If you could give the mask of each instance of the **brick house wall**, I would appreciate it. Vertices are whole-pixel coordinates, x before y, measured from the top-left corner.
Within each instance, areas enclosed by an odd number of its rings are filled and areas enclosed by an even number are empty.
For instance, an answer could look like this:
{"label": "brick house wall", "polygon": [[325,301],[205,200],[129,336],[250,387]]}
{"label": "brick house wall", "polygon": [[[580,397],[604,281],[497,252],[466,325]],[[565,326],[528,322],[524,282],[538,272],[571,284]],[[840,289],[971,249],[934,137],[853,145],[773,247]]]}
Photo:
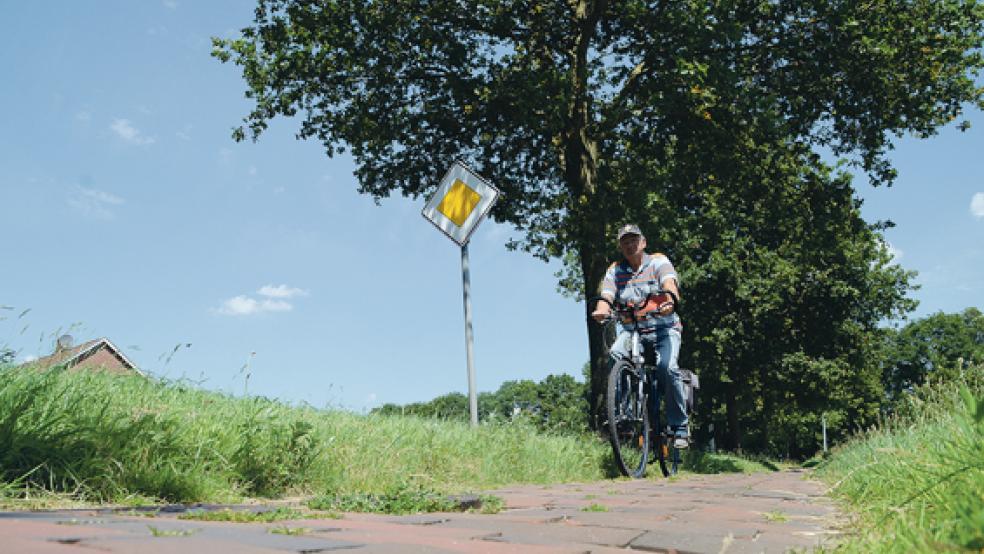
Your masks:
{"label": "brick house wall", "polygon": [[71,367],[72,370],[89,369],[101,369],[112,373],[121,374],[129,374],[134,372],[108,348],[104,346]]}

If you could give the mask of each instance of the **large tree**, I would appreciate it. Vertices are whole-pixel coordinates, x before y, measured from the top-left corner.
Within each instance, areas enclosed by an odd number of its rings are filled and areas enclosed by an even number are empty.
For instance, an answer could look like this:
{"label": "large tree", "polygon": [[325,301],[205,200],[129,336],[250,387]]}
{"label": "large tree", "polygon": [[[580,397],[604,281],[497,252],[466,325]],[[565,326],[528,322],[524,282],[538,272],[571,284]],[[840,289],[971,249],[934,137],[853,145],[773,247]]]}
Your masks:
{"label": "large tree", "polygon": [[906,299],[911,275],[892,263],[877,226],[864,222],[848,174],[834,174],[801,146],[791,145],[787,148],[739,147],[741,158],[760,162],[739,167],[740,174],[707,179],[689,202],[678,198],[673,203],[696,206],[694,217],[675,218],[678,240],[672,247],[691,300],[683,305],[687,340],[682,363],[699,369],[704,386],[705,407],[698,421],[712,423],[725,445],[798,457],[811,454],[819,443],[820,419],[824,416],[838,435],[874,421],[882,395],[877,357],[881,321],[898,317],[915,304]]}
{"label": "large tree", "polygon": [[[521,234],[512,244],[542,258],[561,257],[569,266],[561,284],[590,297],[612,254],[611,230],[623,221],[639,190],[660,194],[696,186],[695,178],[726,174],[735,158],[713,156],[736,133],[759,145],[801,144],[850,158],[876,183],[890,183],[894,173],[886,157],[892,133],[927,135],[958,117],[965,103],[984,105],[984,93],[973,81],[981,65],[982,6],[971,0],[924,0],[871,2],[829,1],[572,0],[545,2],[510,0],[259,0],[253,24],[231,39],[214,39],[216,57],[240,65],[255,106],[233,136],[256,139],[274,117],[301,115],[299,138],[320,140],[329,156],[348,148],[355,159],[360,190],[378,199],[396,192],[415,198],[430,192],[451,160],[462,157],[505,192],[492,217],[513,224]],[[599,331],[589,324],[592,402],[597,414],[605,377],[606,356]]]}

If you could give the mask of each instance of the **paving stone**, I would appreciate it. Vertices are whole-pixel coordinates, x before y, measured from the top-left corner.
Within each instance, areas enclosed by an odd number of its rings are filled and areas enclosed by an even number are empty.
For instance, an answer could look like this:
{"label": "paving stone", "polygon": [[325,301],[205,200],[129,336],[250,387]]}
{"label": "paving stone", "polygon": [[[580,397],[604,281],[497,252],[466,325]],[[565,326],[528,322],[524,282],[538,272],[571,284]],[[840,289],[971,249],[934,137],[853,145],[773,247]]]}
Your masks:
{"label": "paving stone", "polygon": [[[489,492],[503,498],[507,509],[498,514],[458,513],[394,516],[346,513],[342,519],[305,520],[265,523],[208,522],[176,519],[188,506],[176,505],[150,519],[115,509],[0,513],[0,553],[75,553],[88,551],[192,554],[196,553],[353,552],[369,554],[443,553],[610,554],[632,550],[652,552],[767,553],[832,546],[838,535],[833,529],[837,512],[821,484],[803,479],[803,473],[779,472],[769,474],[685,476],[674,479],[615,480],[564,485],[508,487]],[[270,534],[271,527],[303,527],[309,531],[302,535]],[[257,512],[290,504],[281,502],[263,506],[235,507]],[[221,509],[225,506],[200,505],[195,509]],[[603,506],[605,511],[592,511],[592,505]],[[149,527],[157,528],[162,536],[154,536]]]}

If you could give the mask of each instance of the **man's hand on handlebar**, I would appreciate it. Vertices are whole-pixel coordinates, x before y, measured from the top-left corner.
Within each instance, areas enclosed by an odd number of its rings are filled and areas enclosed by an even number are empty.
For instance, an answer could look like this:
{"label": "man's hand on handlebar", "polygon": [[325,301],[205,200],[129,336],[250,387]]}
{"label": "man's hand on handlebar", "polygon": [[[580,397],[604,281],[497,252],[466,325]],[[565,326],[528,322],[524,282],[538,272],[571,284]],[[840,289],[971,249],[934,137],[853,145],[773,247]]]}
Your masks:
{"label": "man's hand on handlebar", "polygon": [[[650,293],[643,301],[637,303],[619,304],[618,310],[621,317],[628,317],[633,321],[640,320],[648,315],[668,316],[674,313],[678,299],[678,294],[673,290],[668,288]],[[588,302],[594,302],[594,307],[590,314],[590,318],[601,324],[605,324],[613,318],[612,312],[614,308],[611,301],[604,297],[595,297]]]}
{"label": "man's hand on handlebar", "polygon": [[611,317],[611,307],[609,303],[603,299],[599,299],[596,303],[594,311],[591,313],[591,317],[598,323],[603,323]]}
{"label": "man's hand on handlebar", "polygon": [[591,315],[592,318],[599,323],[602,323],[610,317],[610,309],[607,305],[603,303],[599,303],[598,307],[595,310]]}

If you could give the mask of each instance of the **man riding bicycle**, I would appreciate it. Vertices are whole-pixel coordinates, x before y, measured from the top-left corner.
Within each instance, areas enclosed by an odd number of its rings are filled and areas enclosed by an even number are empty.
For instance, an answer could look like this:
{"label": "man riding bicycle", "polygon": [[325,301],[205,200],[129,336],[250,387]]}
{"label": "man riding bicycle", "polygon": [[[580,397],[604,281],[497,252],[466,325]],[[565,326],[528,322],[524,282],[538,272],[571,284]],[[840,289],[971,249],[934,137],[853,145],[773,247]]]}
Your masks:
{"label": "man riding bicycle", "polygon": [[[639,330],[647,362],[652,363],[658,351],[657,376],[656,383],[663,383],[666,402],[666,419],[674,433],[673,446],[680,450],[689,446],[688,417],[685,405],[686,399],[678,363],[678,357],[682,339],[682,323],[675,310],[674,298],[679,300],[678,279],[674,267],[665,255],[658,253],[650,255],[645,252],[646,239],[637,225],[627,224],[618,231],[617,239],[623,260],[611,264],[602,280],[600,295],[609,302],[598,302],[591,316],[600,323],[610,316],[610,301],[633,306],[645,316],[636,324],[624,320],[619,322],[619,334],[610,349],[611,362],[631,356],[627,341],[633,330]],[[673,295],[663,294],[650,299],[645,305],[640,305],[656,290],[667,291]],[[658,396],[655,390],[649,396],[658,404]]]}

